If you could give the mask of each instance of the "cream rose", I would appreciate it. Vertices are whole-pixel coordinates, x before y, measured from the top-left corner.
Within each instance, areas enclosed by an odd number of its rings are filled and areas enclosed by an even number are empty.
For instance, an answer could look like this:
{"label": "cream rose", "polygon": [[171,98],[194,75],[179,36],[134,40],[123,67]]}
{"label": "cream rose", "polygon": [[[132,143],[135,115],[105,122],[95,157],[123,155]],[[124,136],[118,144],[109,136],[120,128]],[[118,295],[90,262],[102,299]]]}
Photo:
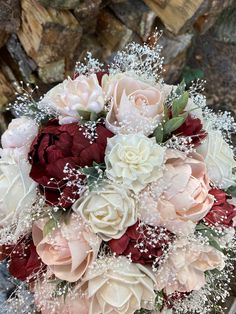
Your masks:
{"label": "cream rose", "polygon": [[46,222],[42,221],[37,222],[33,225],[32,232],[33,240],[38,254],[41,258],[44,264],[48,265],[50,269],[59,279],[74,282],[79,280],[84,274],[89,265],[96,259],[101,241],[96,235],[92,233],[84,226],[83,222],[79,216],[73,213],[68,224],[63,223],[60,229],[57,229],[43,238],[43,228]]}
{"label": "cream rose", "polygon": [[128,192],[120,187],[113,185],[107,185],[99,191],[93,191],[86,197],[78,200],[73,206],[73,210],[81,215],[91,228],[93,232],[98,234],[105,242],[113,238],[116,239],[120,238],[125,232],[127,228],[135,223],[137,219],[136,214],[135,201],[129,196]]}
{"label": "cream rose", "polygon": [[210,188],[205,165],[200,155],[196,154],[192,157],[188,157],[183,153],[179,151],[170,149],[166,151],[166,161],[165,165],[166,169],[162,178],[154,182],[141,192],[139,206],[141,217],[147,224],[164,226],[175,234],[184,235],[194,232],[195,224],[203,218],[212,207],[214,200],[213,196],[208,194]]}
{"label": "cream rose", "polygon": [[123,134],[141,132],[147,135],[151,134],[163,117],[164,107],[164,98],[163,98],[160,86],[153,86],[132,77],[127,75],[120,75],[113,77],[104,76],[102,82],[103,89],[108,97],[112,97],[111,101],[112,103],[111,109],[108,114],[106,120],[106,127],[114,133],[125,133]]}
{"label": "cream rose", "polygon": [[209,245],[204,245],[194,242],[190,242],[186,239],[182,238],[175,241],[173,249],[169,253],[167,260],[160,267],[156,276],[156,289],[159,290],[165,289],[166,294],[171,294],[177,291],[182,292],[189,292],[193,290],[198,290],[206,284],[204,271],[216,269],[221,270],[224,268],[224,254]]}
{"label": "cream rose", "polygon": [[225,142],[220,131],[209,130],[208,135],[205,141],[197,148],[197,152],[201,154],[204,158],[206,163],[209,177],[212,182],[217,186],[223,189],[226,189],[231,186],[235,184],[236,177],[233,173],[233,170],[236,166],[236,162],[234,158],[234,154],[232,149],[229,144]]}
{"label": "cream rose", "polygon": [[85,278],[88,282],[88,294],[90,305],[89,314],[99,314],[103,313],[110,314],[132,314],[137,310],[142,308],[149,309],[153,309],[155,297],[154,286],[155,278],[150,270],[139,264],[130,263],[129,260],[124,257],[116,258],[109,258],[99,260],[87,271]]}
{"label": "cream rose", "polygon": [[5,227],[12,223],[15,223],[18,217],[23,211],[27,211],[30,209],[36,198],[36,188],[37,184],[31,179],[29,175],[30,171],[30,164],[24,158],[20,158],[20,156],[15,156],[14,154],[10,154],[5,156],[0,159],[0,227]]}
{"label": "cream rose", "polygon": [[41,101],[40,104],[42,106],[48,106],[53,108],[59,115],[59,120],[60,124],[65,124],[78,121],[80,116],[78,111],[80,110],[98,113],[103,110],[104,105],[104,101],[103,92],[96,75],[94,74],[87,76],[82,75],[78,76],[77,78],[73,80],[70,77],[50,90]]}
{"label": "cream rose", "polygon": [[117,135],[109,139],[108,142],[105,155],[106,171],[107,177],[117,183],[124,185],[137,193],[144,188],[147,184],[160,178],[163,174],[163,168],[165,148],[157,144],[156,143],[154,138],[150,139],[140,133],[136,134],[126,135]]}

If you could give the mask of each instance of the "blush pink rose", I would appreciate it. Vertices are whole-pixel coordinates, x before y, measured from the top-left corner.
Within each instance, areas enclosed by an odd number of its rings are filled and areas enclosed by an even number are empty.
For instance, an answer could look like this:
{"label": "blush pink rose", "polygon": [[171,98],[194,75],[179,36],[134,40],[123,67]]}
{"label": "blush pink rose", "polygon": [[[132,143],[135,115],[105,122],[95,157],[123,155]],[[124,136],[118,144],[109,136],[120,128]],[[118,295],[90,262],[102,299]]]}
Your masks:
{"label": "blush pink rose", "polygon": [[116,77],[110,78],[107,76],[103,76],[102,85],[104,90],[108,97],[112,97],[112,107],[106,118],[106,127],[115,134],[120,133],[126,133],[141,132],[147,135],[151,134],[157,125],[163,118],[164,104],[164,98],[162,94],[160,86],[153,86],[139,80],[133,78],[127,75],[122,75]]}
{"label": "blush pink rose", "polygon": [[55,276],[62,280],[65,280],[70,282],[74,282],[80,279],[84,274],[90,264],[96,259],[101,241],[97,236],[89,231],[84,225],[80,217],[73,213],[68,224],[62,223],[61,228],[56,230],[44,237],[43,236],[43,228],[45,224],[45,221],[38,221],[33,225],[32,232],[33,240],[36,246],[36,251],[41,258],[43,263],[47,265]]}
{"label": "blush pink rose", "polygon": [[193,242],[188,242],[187,238],[182,238],[175,241],[173,248],[169,253],[168,258],[158,270],[156,277],[156,289],[160,291],[160,290],[164,289],[167,295],[176,292],[190,292],[193,290],[198,290],[204,286],[206,282],[204,271],[216,269],[222,270],[225,266],[223,253],[208,245],[204,245]]}
{"label": "blush pink rose", "polygon": [[214,197],[208,193],[210,189],[208,175],[207,177],[206,167],[201,156],[195,153],[191,158],[180,151],[168,149],[166,153],[165,171],[162,178],[150,184],[141,194],[140,208],[141,218],[144,222],[151,225],[164,226],[170,231],[178,235],[187,235],[190,233],[194,232],[196,223],[206,216],[214,202]]}

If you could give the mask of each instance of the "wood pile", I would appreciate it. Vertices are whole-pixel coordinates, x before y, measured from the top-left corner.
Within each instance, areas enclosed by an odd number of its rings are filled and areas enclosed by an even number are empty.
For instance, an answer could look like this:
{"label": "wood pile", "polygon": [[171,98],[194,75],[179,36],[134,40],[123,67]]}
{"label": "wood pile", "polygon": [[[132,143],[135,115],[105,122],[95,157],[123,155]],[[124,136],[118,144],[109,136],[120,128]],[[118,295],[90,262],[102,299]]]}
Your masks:
{"label": "wood pile", "polygon": [[[41,91],[45,92],[55,83],[59,82],[72,73],[76,61],[82,60],[88,50],[92,52],[94,56],[108,62],[117,50],[123,48],[129,41],[146,42],[154,29],[163,30],[163,35],[160,39],[160,44],[164,47],[163,54],[165,58],[164,75],[167,82],[173,83],[178,80],[185,65],[192,45],[200,35],[206,33],[211,26],[215,24],[223,10],[233,6],[233,0],[94,0],[87,1],[82,0],[0,0],[0,107],[2,111],[5,105],[14,98],[15,88],[14,81],[22,81],[39,85]],[[231,25],[227,28],[221,24],[215,32],[218,39],[225,42],[225,35],[229,42],[236,39],[233,32],[235,17],[231,16]]]}

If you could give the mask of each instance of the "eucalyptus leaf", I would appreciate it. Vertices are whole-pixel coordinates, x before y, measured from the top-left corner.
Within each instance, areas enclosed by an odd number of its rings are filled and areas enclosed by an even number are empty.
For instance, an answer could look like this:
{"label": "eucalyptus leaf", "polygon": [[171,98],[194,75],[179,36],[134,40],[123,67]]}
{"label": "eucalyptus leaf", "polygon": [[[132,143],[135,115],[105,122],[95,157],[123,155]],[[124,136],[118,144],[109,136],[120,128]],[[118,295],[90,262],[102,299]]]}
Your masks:
{"label": "eucalyptus leaf", "polygon": [[155,302],[155,306],[156,310],[161,311],[161,310],[163,307],[164,300],[163,293],[162,291],[158,291],[156,297]]}
{"label": "eucalyptus leaf", "polygon": [[230,196],[236,197],[236,185],[232,186],[231,186],[227,189],[226,193],[227,191],[227,194],[232,195]]}
{"label": "eucalyptus leaf", "polygon": [[78,110],[78,113],[79,115],[82,120],[89,121],[90,119],[91,112],[83,110]]}
{"label": "eucalyptus leaf", "polygon": [[94,112],[91,112],[90,115],[90,121],[96,121],[98,118],[98,114]]}
{"label": "eucalyptus leaf", "polygon": [[168,134],[170,134],[179,128],[185,121],[187,117],[188,113],[185,113],[177,117],[175,117],[167,121],[164,125],[164,134],[170,135]]}
{"label": "eucalyptus leaf", "polygon": [[51,220],[50,218],[44,226],[43,231],[43,237],[47,236],[49,234],[54,230],[58,228],[58,222],[54,219],[52,218]]}
{"label": "eucalyptus leaf", "polygon": [[154,131],[154,136],[156,140],[157,143],[162,143],[164,138],[164,132],[163,125],[159,125]]}
{"label": "eucalyptus leaf", "polygon": [[173,117],[176,117],[182,113],[183,113],[184,110],[188,102],[189,94],[187,91],[183,93],[180,98],[176,99],[173,100],[172,107],[172,113]]}
{"label": "eucalyptus leaf", "polygon": [[186,86],[185,80],[183,79],[177,87],[175,91],[175,94],[178,96],[182,95],[184,93]]}

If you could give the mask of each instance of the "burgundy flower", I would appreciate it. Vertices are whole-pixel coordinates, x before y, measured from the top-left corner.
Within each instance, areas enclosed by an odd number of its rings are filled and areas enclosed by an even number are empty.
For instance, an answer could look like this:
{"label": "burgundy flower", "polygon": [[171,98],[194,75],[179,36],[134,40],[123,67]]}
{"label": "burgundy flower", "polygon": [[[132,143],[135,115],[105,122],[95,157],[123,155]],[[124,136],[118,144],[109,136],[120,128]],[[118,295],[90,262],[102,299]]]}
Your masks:
{"label": "burgundy flower", "polygon": [[36,248],[33,243],[32,239],[28,240],[24,239],[21,241],[16,245],[9,245],[5,247],[5,254],[7,251],[7,254],[9,258],[9,271],[11,275],[18,279],[23,281],[25,280],[30,276],[32,276],[38,272],[43,266],[43,264],[41,260],[36,251]]}
{"label": "burgundy flower", "polygon": [[104,156],[107,143],[107,138],[114,135],[101,124],[101,123],[96,126],[95,135],[92,141],[87,134],[92,131],[83,126],[74,123],[63,125],[59,125],[57,120],[50,120],[46,126],[41,129],[38,135],[33,142],[31,148],[29,155],[29,160],[32,165],[30,175],[33,180],[39,183],[42,194],[44,194],[48,203],[65,207],[70,207],[74,199],[79,199],[78,186],[74,185],[69,186],[64,169],[67,164],[71,168],[78,169],[79,167],[92,166],[93,162],[100,163],[104,162]]}
{"label": "burgundy flower", "polygon": [[203,126],[200,119],[196,118],[193,118],[189,113],[185,121],[174,133],[177,135],[188,137],[191,137],[192,140],[191,145],[192,143],[195,147],[199,145],[204,138],[205,138],[207,134],[202,128]]}
{"label": "burgundy flower", "polygon": [[236,213],[235,206],[229,203],[227,199],[231,199],[231,196],[227,195],[224,191],[217,189],[212,189],[208,192],[215,197],[215,201],[212,208],[204,218],[203,221],[209,225],[231,227],[233,226],[233,218],[236,217]]}
{"label": "burgundy flower", "polygon": [[164,293],[163,297],[164,299],[163,307],[165,304],[168,309],[174,308],[173,307],[176,302],[184,300],[185,298],[189,296],[191,292],[180,292],[176,291],[175,293],[168,295]]}
{"label": "burgundy flower", "polygon": [[152,264],[158,262],[158,259],[162,256],[168,245],[173,239],[173,235],[168,231],[164,228],[158,227],[154,227],[147,225],[143,225],[138,222],[127,229],[126,233],[119,239],[113,239],[108,242],[108,244],[111,250],[118,255],[122,255],[129,256],[134,263],[147,264]]}

